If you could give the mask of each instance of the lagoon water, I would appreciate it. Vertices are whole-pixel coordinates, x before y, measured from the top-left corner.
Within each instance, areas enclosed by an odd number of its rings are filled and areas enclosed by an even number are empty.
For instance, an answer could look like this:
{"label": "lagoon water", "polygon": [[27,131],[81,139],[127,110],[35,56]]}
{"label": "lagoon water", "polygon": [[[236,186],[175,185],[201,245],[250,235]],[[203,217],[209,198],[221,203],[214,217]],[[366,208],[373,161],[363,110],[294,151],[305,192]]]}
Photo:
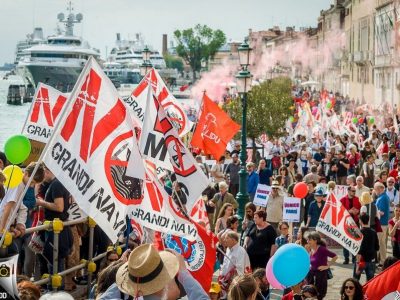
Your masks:
{"label": "lagoon water", "polygon": [[8,87],[13,80],[11,77],[10,80],[2,80],[4,73],[0,73],[0,151],[4,151],[4,144],[7,139],[11,136],[16,134],[20,134],[29,110],[31,103],[26,103],[21,106],[8,105],[6,101],[8,89]]}

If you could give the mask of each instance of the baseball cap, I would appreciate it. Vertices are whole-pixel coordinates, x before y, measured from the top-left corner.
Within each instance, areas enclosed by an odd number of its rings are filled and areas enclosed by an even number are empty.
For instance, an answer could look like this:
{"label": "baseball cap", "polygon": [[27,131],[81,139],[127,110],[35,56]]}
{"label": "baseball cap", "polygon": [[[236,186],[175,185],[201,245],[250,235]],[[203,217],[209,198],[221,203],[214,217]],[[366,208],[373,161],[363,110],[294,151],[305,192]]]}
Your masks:
{"label": "baseball cap", "polygon": [[209,292],[210,293],[214,293],[219,294],[221,291],[221,286],[216,282],[212,282],[211,285]]}

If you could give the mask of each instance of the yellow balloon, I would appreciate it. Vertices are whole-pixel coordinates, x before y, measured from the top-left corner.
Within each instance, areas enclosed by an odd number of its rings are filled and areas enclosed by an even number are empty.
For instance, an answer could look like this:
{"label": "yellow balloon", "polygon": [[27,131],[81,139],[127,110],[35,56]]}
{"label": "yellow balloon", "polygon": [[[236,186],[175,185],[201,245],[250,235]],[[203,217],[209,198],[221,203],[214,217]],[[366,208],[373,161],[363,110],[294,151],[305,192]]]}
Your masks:
{"label": "yellow balloon", "polygon": [[22,182],[23,176],[24,175],[23,172],[20,167],[13,165],[9,165],[11,166],[8,166],[2,171],[6,178],[4,185],[5,188],[12,188],[16,187]]}

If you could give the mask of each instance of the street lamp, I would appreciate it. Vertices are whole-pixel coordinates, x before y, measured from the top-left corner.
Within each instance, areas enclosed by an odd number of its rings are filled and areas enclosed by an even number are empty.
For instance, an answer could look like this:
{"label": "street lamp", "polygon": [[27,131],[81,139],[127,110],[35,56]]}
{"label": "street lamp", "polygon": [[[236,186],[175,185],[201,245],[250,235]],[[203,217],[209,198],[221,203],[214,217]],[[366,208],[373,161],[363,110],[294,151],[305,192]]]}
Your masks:
{"label": "street lamp", "polygon": [[242,102],[242,117],[241,140],[241,150],[240,152],[241,168],[239,172],[239,191],[236,197],[239,204],[238,211],[238,215],[242,221],[244,220],[245,206],[249,200],[249,196],[247,190],[247,177],[248,175],[246,170],[247,150],[247,95],[251,87],[251,82],[252,76],[248,69],[250,62],[251,49],[249,45],[245,42],[238,47],[239,58],[239,62],[241,66],[241,69],[236,76],[237,82],[237,90]]}
{"label": "street lamp", "polygon": [[146,45],[142,52],[143,63],[140,66],[140,73],[142,77],[146,76],[146,75],[151,68],[153,67],[150,60],[150,56],[151,52],[147,46]]}

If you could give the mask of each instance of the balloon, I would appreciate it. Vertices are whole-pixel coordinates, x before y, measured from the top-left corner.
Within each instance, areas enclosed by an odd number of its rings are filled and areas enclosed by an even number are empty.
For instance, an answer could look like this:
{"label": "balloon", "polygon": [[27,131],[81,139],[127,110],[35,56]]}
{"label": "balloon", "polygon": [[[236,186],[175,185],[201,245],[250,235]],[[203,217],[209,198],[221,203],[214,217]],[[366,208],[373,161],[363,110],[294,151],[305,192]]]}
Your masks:
{"label": "balloon", "polygon": [[275,289],[285,290],[284,289],[285,287],[279,283],[275,277],[272,269],[274,256],[269,259],[269,260],[266,267],[266,277],[267,279],[269,284]]}
{"label": "balloon", "polygon": [[4,187],[8,188],[12,188],[16,187],[22,182],[23,176],[23,172],[20,167],[13,165],[9,165],[11,166],[8,166],[2,171],[6,178],[6,180],[4,184]]}
{"label": "balloon", "polygon": [[294,196],[298,198],[303,198],[307,195],[308,191],[308,187],[306,183],[304,182],[299,182],[294,186],[293,191]]}
{"label": "balloon", "polygon": [[29,139],[23,135],[14,135],[7,140],[4,147],[6,157],[9,162],[13,164],[19,164],[25,161],[28,157],[31,151],[31,145]]}
{"label": "balloon", "polygon": [[353,119],[352,117],[352,122],[353,124],[357,124],[358,120],[355,116]]}
{"label": "balloon", "polygon": [[291,116],[290,115],[289,120],[292,124],[293,123],[295,119],[293,118],[295,117]]}
{"label": "balloon", "polygon": [[302,281],[306,276],[309,271],[310,267],[310,257],[305,248],[301,246],[296,244],[291,243],[281,246],[274,255],[274,259],[272,267],[275,277],[283,286],[288,287],[295,285]]}
{"label": "balloon", "polygon": [[326,105],[326,106],[327,109],[331,109],[332,107],[332,103],[331,102],[327,102]]}
{"label": "balloon", "polygon": [[374,124],[374,120],[375,122],[374,117],[370,117],[369,122],[370,124]]}
{"label": "balloon", "polygon": [[364,122],[364,118],[360,117],[358,120],[359,124],[362,124]]}

